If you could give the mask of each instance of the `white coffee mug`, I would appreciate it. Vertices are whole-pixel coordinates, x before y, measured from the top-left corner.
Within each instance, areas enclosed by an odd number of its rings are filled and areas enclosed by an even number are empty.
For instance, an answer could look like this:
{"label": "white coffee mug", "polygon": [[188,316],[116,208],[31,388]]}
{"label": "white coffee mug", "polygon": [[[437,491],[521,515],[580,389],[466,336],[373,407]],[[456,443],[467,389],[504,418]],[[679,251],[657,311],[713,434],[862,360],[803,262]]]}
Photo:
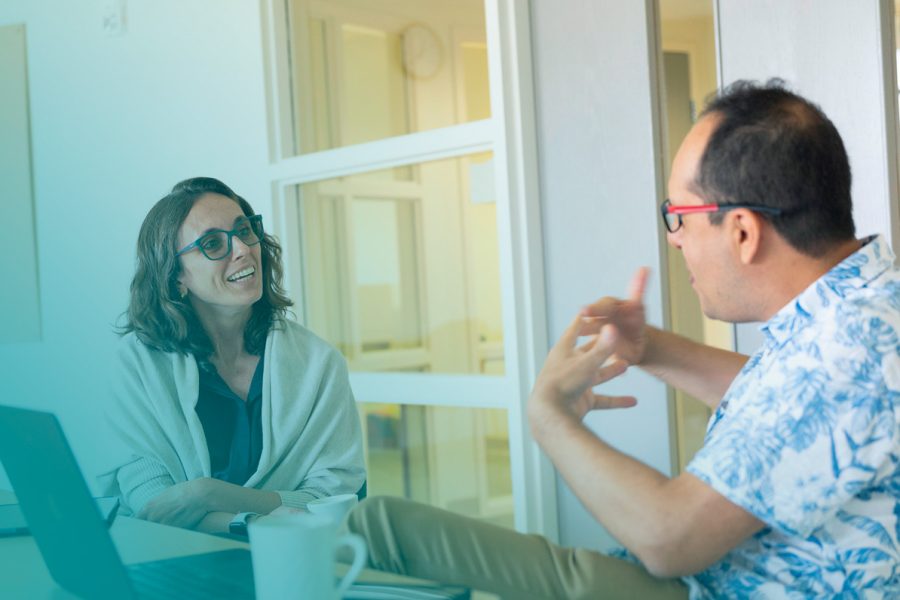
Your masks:
{"label": "white coffee mug", "polygon": [[[257,600],[284,600],[292,598],[305,598],[327,600],[337,600],[344,594],[365,564],[367,553],[365,542],[360,536],[351,534],[338,535],[335,523],[331,518],[308,513],[282,515],[261,517],[251,522],[248,527],[256,595]],[[347,545],[353,552],[353,563],[336,586],[335,568],[337,548]]]}
{"label": "white coffee mug", "polygon": [[342,527],[347,515],[358,503],[358,495],[350,493],[326,497],[310,501],[307,505],[308,511],[314,514],[321,515],[329,518]]}

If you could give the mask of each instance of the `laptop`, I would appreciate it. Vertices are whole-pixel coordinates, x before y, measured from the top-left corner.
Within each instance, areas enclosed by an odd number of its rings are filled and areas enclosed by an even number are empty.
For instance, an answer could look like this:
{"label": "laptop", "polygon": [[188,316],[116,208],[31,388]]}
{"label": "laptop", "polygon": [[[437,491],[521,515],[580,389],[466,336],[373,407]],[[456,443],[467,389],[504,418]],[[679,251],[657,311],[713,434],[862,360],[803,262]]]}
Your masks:
{"label": "laptop", "polygon": [[[250,552],[245,549],[234,549],[127,565],[123,564],[108,532],[105,516],[91,495],[57,418],[49,413],[0,405],[0,459],[19,501],[19,506],[52,577],[60,586],[81,597],[93,599],[163,598],[232,600],[251,599],[255,597]],[[467,600],[471,591],[464,587],[437,584],[364,582],[357,581],[344,596],[345,600]]]}
{"label": "laptop", "polygon": [[[26,535],[30,534],[25,518],[18,503],[0,505],[0,537],[6,537]],[[107,527],[112,525],[118,509],[119,503],[117,498],[113,497],[98,497],[95,501],[103,519],[106,523]]]}
{"label": "laptop", "polygon": [[249,550],[235,549],[124,566],[107,530],[107,525],[90,492],[57,419],[53,414],[25,409],[0,406],[0,459],[19,501],[19,506],[52,577],[60,586],[81,597],[93,599],[168,598],[253,599],[254,590]]}

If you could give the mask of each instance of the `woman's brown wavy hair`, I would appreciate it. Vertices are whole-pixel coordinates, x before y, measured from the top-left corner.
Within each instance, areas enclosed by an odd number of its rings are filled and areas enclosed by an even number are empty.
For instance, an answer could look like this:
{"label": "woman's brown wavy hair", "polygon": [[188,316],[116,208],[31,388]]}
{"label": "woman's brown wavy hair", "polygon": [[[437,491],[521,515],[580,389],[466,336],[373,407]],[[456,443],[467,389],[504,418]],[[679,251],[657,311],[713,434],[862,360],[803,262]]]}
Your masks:
{"label": "woman's brown wavy hair", "polygon": [[[176,256],[180,228],[197,200],[205,194],[214,193],[230,198],[238,204],[247,217],[255,214],[249,203],[218,179],[198,177],[181,181],[150,210],[141,227],[137,245],[137,266],[130,290],[130,302],[125,315],[127,323],[119,330],[122,335],[133,331],[146,346],[162,351],[192,354],[203,368],[210,368],[209,359],[214,350],[210,339],[189,302],[179,296],[178,277],[181,272],[181,260]],[[261,298],[253,305],[251,315],[244,332],[244,345],[249,354],[259,355],[263,353],[268,332],[285,314],[291,303],[282,286],[283,271],[280,246],[274,237],[264,234],[261,244],[263,291]]]}

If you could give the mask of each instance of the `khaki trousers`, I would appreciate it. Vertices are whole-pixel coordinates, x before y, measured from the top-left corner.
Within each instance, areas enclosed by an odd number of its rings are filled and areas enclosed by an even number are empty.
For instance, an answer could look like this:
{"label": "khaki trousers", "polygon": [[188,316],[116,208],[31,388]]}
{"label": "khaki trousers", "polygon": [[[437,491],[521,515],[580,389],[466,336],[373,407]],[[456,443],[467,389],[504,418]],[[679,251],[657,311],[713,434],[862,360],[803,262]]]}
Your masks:
{"label": "khaki trousers", "polygon": [[376,497],[362,502],[350,515],[348,523],[351,531],[363,536],[368,542],[370,568],[469,587],[498,595],[505,600],[524,600],[617,598],[683,600],[688,597],[687,587],[678,579],[662,580],[653,577],[642,567],[589,550],[557,547],[539,535],[527,535],[421,504],[398,498]]}

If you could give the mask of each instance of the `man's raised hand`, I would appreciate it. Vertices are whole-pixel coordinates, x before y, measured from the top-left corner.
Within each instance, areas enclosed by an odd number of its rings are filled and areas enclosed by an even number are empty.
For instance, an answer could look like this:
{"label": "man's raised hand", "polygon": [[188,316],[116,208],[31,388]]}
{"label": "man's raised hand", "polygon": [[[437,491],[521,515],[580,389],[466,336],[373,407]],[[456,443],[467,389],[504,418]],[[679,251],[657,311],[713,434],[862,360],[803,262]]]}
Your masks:
{"label": "man's raised hand", "polygon": [[[622,374],[629,365],[623,359],[610,360],[618,339],[618,334],[614,325],[599,326],[596,319],[586,319],[578,315],[551,350],[537,379],[528,404],[528,414],[533,428],[538,428],[548,419],[559,417],[571,418],[579,421],[591,410],[629,407],[636,405],[636,399],[629,396],[608,396],[594,393],[593,387]],[[590,340],[577,347],[578,337],[590,336]]]}
{"label": "man's raised hand", "polygon": [[615,357],[626,362],[630,365],[639,365],[643,360],[647,344],[647,330],[643,298],[650,270],[646,267],[641,267],[636,272],[630,284],[627,299],[604,297],[582,308],[580,315],[592,321],[595,334],[606,325],[613,325],[618,333],[613,352]]}

